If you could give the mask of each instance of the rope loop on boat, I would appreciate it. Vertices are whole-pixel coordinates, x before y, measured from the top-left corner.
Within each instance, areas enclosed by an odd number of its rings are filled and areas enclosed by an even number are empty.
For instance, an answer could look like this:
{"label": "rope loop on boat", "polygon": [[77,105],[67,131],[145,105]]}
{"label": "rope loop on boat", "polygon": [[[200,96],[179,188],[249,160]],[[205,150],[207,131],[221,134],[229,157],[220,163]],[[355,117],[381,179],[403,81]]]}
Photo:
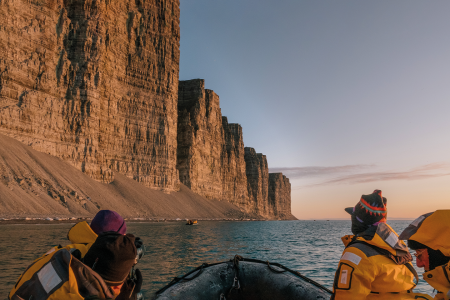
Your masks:
{"label": "rope loop on boat", "polygon": [[[175,284],[182,281],[188,281],[192,280],[196,278],[202,273],[204,268],[218,264],[220,263],[210,264],[204,263],[199,267],[197,268],[185,275],[181,277],[174,277],[170,283],[165,287],[157,291],[155,294],[159,294],[163,292],[170,287]],[[192,274],[197,271],[198,271],[196,274],[191,277],[188,278],[186,277]]]}
{"label": "rope loop on boat", "polygon": [[276,273],[283,273],[287,271],[288,270],[277,270],[275,269],[271,266],[269,261],[267,261],[267,265],[270,270]]}

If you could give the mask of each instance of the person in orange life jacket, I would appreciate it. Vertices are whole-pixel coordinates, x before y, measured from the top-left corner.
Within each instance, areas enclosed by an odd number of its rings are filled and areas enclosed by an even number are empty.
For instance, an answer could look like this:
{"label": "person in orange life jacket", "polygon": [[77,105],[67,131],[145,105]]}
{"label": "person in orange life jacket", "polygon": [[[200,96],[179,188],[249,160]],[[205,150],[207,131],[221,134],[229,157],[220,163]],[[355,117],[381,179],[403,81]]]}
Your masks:
{"label": "person in orange life jacket", "polygon": [[421,216],[412,222],[401,234],[399,238],[403,240],[407,240],[408,246],[413,250],[415,250],[416,264],[419,267],[424,268],[425,272],[423,275],[424,280],[428,282],[436,291],[435,299],[441,299],[450,300],[450,210],[438,210],[432,213],[428,213]]}
{"label": "person in orange life jacket", "polygon": [[[356,206],[345,209],[351,216],[352,225],[351,230],[353,234],[345,236],[341,239],[346,247],[340,260],[335,276],[333,287],[334,292],[332,299],[338,300],[347,299],[415,299],[410,297],[411,291],[416,285],[414,281],[416,274],[410,262],[412,258],[404,242],[400,240],[394,230],[386,224],[387,210],[387,199],[382,196],[382,190],[375,190],[372,194],[362,195]],[[425,294],[422,298],[429,299]]]}
{"label": "person in orange life jacket", "polygon": [[[9,299],[13,300],[28,299],[46,299],[50,300],[65,299],[75,300],[92,299],[111,299],[122,300],[137,299],[143,281],[131,281],[127,279],[131,269],[135,263],[137,253],[134,236],[129,234],[125,235],[113,232],[107,232],[99,235],[82,260],[78,249],[69,250],[65,248],[60,249],[52,255],[46,255],[29,266],[9,295]],[[135,272],[140,274],[139,269]]]}
{"label": "person in orange life jacket", "polygon": [[[98,235],[104,232],[116,232],[125,235],[127,231],[126,223],[122,216],[116,212],[111,210],[100,210],[91,221],[90,227],[94,233]],[[143,247],[143,241],[139,237],[135,237],[135,244],[137,248]]]}
{"label": "person in orange life jacket", "polygon": [[[106,284],[112,288],[117,296],[116,300],[129,299],[136,299],[141,290],[142,282],[142,276],[139,269],[135,270],[137,278],[136,283],[131,280],[126,280],[132,268],[136,262],[136,258],[137,252],[135,244],[136,244],[134,236],[130,234],[124,235],[120,235],[120,233],[107,232],[100,235],[84,257],[83,262],[102,277]],[[134,260],[132,264],[130,260]]]}
{"label": "person in orange life jacket", "polygon": [[[90,226],[85,220],[74,225],[68,232],[67,237],[71,244],[64,247],[70,250],[73,248],[79,249],[83,258],[89,248],[95,241],[98,235],[104,232],[112,231],[113,232],[117,232],[121,234],[126,234],[127,227],[124,219],[117,212],[110,210],[100,210],[92,220]],[[49,254],[56,250],[62,248],[62,246],[58,246],[49,250],[46,254]],[[142,242],[139,238],[136,238],[137,242]]]}

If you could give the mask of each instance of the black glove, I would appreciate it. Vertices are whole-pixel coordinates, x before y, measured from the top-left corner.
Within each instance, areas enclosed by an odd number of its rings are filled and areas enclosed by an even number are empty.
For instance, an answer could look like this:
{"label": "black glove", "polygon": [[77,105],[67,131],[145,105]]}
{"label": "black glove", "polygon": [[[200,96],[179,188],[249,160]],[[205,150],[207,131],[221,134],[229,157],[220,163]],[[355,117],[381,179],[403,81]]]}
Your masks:
{"label": "black glove", "polygon": [[135,237],[135,243],[134,241],[136,248],[138,248],[142,247],[143,243],[142,239],[139,237]]}
{"label": "black glove", "polygon": [[136,269],[135,272],[135,278],[134,283],[135,281],[135,287],[133,293],[133,295],[136,295],[140,293],[141,291],[142,286],[143,282],[143,278],[140,270],[138,269]]}
{"label": "black glove", "polygon": [[136,262],[137,264],[137,260],[141,259],[144,254],[146,250],[145,246],[144,245],[142,240],[138,237],[136,237],[135,240],[135,244],[137,252],[137,258]]}
{"label": "black glove", "polygon": [[142,294],[140,293],[142,286],[143,280],[141,272],[139,269],[135,269],[134,272],[134,278],[131,278],[126,281],[125,282],[122,287],[121,290],[120,294],[116,297],[116,300],[138,300],[143,299]]}

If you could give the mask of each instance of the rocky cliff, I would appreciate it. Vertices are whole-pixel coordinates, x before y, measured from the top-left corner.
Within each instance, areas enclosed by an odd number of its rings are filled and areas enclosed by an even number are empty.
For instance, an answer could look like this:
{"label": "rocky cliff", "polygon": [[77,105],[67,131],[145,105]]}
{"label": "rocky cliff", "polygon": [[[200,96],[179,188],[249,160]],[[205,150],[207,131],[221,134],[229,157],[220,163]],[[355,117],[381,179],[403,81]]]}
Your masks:
{"label": "rocky cliff", "polygon": [[288,219],[291,215],[291,185],[288,178],[281,173],[269,173],[269,180],[268,197],[270,210],[269,214],[277,217],[281,219]]}
{"label": "rocky cliff", "polygon": [[[60,158],[97,181],[110,184],[119,173],[148,187],[169,193],[180,189],[180,181],[194,192],[207,198],[231,202],[250,214],[257,214],[269,218],[286,218],[290,211],[290,187],[288,179],[277,176],[271,181],[265,156],[250,148],[244,148],[242,129],[239,124],[230,124],[221,113],[218,94],[204,88],[204,81],[199,79],[179,82],[180,35],[179,20],[180,15],[179,0],[116,0],[0,0],[0,132],[16,139],[40,151]],[[47,194],[54,199],[62,199],[60,194],[51,191]]]}
{"label": "rocky cliff", "polygon": [[176,142],[177,102],[179,66],[179,0],[154,1],[130,0],[113,1],[79,0],[42,0],[36,1],[14,0],[0,0],[0,131],[16,138],[38,150],[60,157],[97,180],[108,182],[113,181],[113,171],[117,171],[150,187],[169,191],[178,190],[178,176],[176,168]]}
{"label": "rocky cliff", "polygon": [[254,217],[244,213],[237,207],[225,201],[207,199],[193,192],[182,184],[180,190],[169,194],[149,188],[116,172],[114,181],[109,184],[105,184],[96,181],[59,158],[37,151],[9,137],[0,134],[0,222],[2,218],[47,217],[91,217],[100,209],[112,209],[118,212],[124,217],[136,218],[171,219],[199,218],[216,219],[244,219]]}
{"label": "rocky cliff", "polygon": [[244,148],[242,127],[238,124],[232,123],[228,123],[228,119],[226,117],[222,117],[222,124],[224,132],[224,143],[222,155],[223,191],[222,199],[230,202],[242,208],[247,207],[248,201],[247,178],[246,173],[245,152]]}
{"label": "rocky cliff", "polygon": [[[213,91],[204,89],[204,80],[196,79],[179,82],[177,167],[180,175],[180,181],[197,193],[209,199],[216,199],[228,201],[236,205],[248,213],[257,214],[266,218],[279,218],[286,219],[291,218],[290,203],[290,186],[289,181],[285,176],[283,181],[269,173],[267,160],[265,155],[258,153],[252,148],[244,147],[242,129],[239,124],[229,124],[227,118],[222,116],[218,97]],[[271,175],[274,179],[270,182]]]}
{"label": "rocky cliff", "polygon": [[256,211],[260,215],[267,217],[274,211],[269,209],[268,192],[269,171],[266,156],[260,153],[256,153],[255,149],[246,146],[245,151],[246,172],[248,183],[248,188],[249,200],[247,209]]}
{"label": "rocky cliff", "polygon": [[204,80],[197,79],[179,82],[178,122],[178,146],[177,151],[178,157],[177,166],[180,176],[180,181],[193,190],[206,198],[213,199],[225,200],[234,204],[247,202],[247,196],[242,128],[237,124],[228,124],[227,119],[222,117],[218,96],[213,91],[204,89]]}

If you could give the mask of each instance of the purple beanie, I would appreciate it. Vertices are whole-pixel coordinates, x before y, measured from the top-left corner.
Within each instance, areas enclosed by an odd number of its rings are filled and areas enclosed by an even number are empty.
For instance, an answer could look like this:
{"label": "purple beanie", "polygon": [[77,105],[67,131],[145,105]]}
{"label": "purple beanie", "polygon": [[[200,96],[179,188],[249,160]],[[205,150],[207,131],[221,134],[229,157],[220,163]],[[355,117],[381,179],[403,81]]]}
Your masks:
{"label": "purple beanie", "polygon": [[90,226],[93,231],[98,235],[102,233],[111,231],[116,232],[122,234],[126,234],[126,224],[124,220],[117,212],[109,210],[100,210],[95,216],[92,220]]}

